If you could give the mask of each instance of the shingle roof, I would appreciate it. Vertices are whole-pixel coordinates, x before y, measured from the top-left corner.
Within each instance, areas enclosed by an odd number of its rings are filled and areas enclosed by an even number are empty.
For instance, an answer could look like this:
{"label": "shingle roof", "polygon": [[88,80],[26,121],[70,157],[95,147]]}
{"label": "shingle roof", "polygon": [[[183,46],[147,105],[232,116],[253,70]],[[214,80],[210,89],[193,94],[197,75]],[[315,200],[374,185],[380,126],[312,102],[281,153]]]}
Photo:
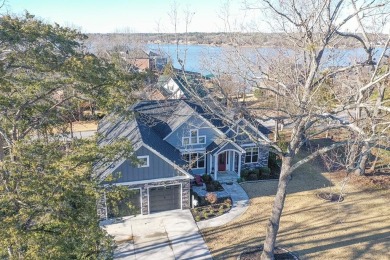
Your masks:
{"label": "shingle roof", "polygon": [[185,166],[187,162],[182,159],[181,155],[179,150],[178,150],[167,142],[166,142],[151,128],[141,120],[138,117],[136,120],[141,134],[142,142],[155,150],[160,154],[168,159],[172,162],[179,166]]}
{"label": "shingle roof", "polygon": [[[98,132],[100,136],[98,143],[100,145],[106,145],[121,137],[131,140],[134,151],[143,145],[149,146],[162,156],[180,167],[185,166],[187,162],[181,159],[181,152],[163,139],[184,122],[193,114],[199,115],[225,134],[229,129],[229,124],[218,116],[208,111],[201,106],[188,100],[164,100],[160,101],[154,100],[147,101],[140,101],[129,108],[129,112],[131,113],[132,117],[119,116],[112,114],[105,117],[99,123]],[[100,164],[95,167],[98,175],[102,174],[109,169],[112,168],[112,164],[104,165]],[[221,141],[216,140],[207,147],[207,151],[213,150],[221,144]],[[118,162],[112,163],[118,165]]]}

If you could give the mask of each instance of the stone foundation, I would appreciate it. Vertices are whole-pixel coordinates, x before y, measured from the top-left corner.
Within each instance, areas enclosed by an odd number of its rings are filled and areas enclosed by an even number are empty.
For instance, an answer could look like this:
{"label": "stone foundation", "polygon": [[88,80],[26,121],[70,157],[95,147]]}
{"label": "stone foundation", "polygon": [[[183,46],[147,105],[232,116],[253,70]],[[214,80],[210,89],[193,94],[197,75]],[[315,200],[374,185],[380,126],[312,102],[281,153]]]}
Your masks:
{"label": "stone foundation", "polygon": [[[181,184],[182,190],[181,196],[182,204],[182,209],[190,209],[190,179],[185,179],[183,180],[176,180],[156,182],[151,182],[143,184],[127,185],[128,189],[133,189],[137,188],[141,190],[142,210],[142,214],[145,215],[149,214],[149,209],[148,189],[152,187],[159,186],[163,186],[176,185]],[[100,200],[98,203],[98,213],[101,218],[105,218],[104,216],[106,213],[105,207],[103,207],[105,203]]]}

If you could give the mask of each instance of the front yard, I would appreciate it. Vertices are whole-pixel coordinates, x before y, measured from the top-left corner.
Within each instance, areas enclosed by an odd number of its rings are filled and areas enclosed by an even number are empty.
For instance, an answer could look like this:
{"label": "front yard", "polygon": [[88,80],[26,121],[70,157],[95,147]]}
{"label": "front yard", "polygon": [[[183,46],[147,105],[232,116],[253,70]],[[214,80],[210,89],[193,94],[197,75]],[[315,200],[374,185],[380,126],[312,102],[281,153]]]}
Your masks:
{"label": "front yard", "polygon": [[[305,167],[293,175],[293,178],[289,185],[288,192],[277,241],[277,245],[294,252],[302,259],[390,259],[390,192],[388,188],[378,189],[353,180],[349,182],[344,189],[344,201],[338,203],[325,201],[315,195],[321,192],[329,192],[338,193],[344,179],[341,173],[328,173],[320,174],[317,167]],[[250,199],[250,205],[247,211],[239,218],[224,226],[202,230],[203,236],[215,259],[236,259],[240,252],[247,247],[261,246],[265,236],[265,225],[270,213],[277,186],[276,180],[267,182],[251,183],[242,184]]]}

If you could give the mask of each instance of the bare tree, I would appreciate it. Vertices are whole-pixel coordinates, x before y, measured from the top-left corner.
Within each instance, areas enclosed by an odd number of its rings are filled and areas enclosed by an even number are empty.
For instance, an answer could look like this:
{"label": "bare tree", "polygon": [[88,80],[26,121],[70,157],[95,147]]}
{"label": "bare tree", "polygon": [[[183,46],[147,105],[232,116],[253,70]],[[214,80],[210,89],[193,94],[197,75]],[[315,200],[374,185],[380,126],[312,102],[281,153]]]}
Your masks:
{"label": "bare tree", "polygon": [[[342,165],[349,165],[350,170],[365,168],[365,164],[370,150],[380,144],[387,144],[389,140],[390,116],[389,104],[385,94],[390,74],[386,54],[388,43],[380,30],[389,26],[386,19],[389,12],[389,2],[385,0],[372,1],[356,0],[316,0],[310,1],[296,0],[278,1],[261,0],[253,2],[245,2],[245,9],[260,12],[264,19],[263,28],[268,25],[284,45],[269,49],[230,47],[229,54],[225,56],[226,73],[250,84],[253,88],[263,90],[276,96],[279,103],[258,104],[250,109],[252,114],[288,122],[291,126],[291,135],[288,140],[287,151],[275,143],[269,143],[282,160],[282,166],[278,188],[268,224],[262,259],[273,259],[276,239],[286,196],[286,189],[294,170],[318,156],[350,143],[349,162]],[[316,149],[304,158],[298,158],[297,155],[311,139],[336,130],[346,136]],[[357,48],[352,51],[357,55],[346,55],[349,51],[336,48],[348,39]],[[237,44],[231,46],[241,46],[246,44],[240,39],[235,39]]]}

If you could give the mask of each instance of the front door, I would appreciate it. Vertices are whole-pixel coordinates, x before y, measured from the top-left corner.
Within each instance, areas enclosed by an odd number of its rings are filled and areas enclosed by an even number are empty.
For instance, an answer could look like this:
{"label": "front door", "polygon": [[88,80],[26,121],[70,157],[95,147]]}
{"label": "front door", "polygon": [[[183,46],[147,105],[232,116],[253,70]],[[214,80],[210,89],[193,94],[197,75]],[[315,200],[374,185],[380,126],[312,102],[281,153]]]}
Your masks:
{"label": "front door", "polygon": [[218,156],[218,171],[226,171],[226,152],[224,152],[220,154]]}

